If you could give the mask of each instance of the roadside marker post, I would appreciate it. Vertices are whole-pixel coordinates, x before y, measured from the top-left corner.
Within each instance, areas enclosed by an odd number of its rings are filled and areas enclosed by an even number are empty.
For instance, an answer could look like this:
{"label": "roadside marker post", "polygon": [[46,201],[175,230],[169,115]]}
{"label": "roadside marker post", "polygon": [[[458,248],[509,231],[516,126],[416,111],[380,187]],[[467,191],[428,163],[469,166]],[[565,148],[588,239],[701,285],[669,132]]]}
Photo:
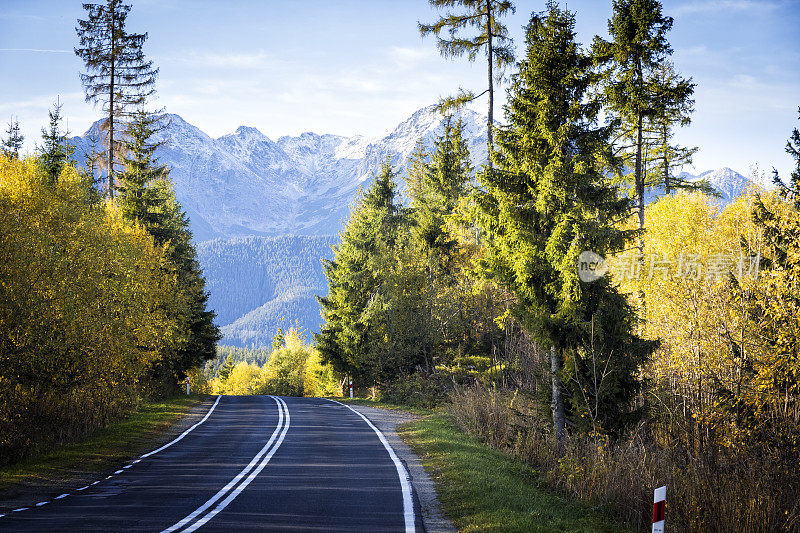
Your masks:
{"label": "roadside marker post", "polygon": [[350,380],[349,387],[350,400],[351,399],[353,399],[353,385],[352,380]]}
{"label": "roadside marker post", "polygon": [[653,518],[652,529],[652,533],[664,533],[665,522],[666,492],[666,486],[662,486],[654,490]]}
{"label": "roadside marker post", "polygon": [[187,376],[186,387],[186,394],[189,395],[190,395],[190,383],[188,378]]}

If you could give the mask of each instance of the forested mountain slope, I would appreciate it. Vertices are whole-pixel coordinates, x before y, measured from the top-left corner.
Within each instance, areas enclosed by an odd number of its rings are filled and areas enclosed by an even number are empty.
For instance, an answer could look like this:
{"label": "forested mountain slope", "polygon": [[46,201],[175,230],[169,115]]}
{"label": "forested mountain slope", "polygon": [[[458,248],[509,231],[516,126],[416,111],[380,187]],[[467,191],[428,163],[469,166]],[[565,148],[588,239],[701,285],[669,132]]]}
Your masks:
{"label": "forested mountain slope", "polygon": [[331,246],[338,240],[338,236],[294,236],[272,237],[249,236],[227,239],[218,239],[201,243],[198,247],[198,254],[205,273],[210,297],[209,304],[215,310],[224,335],[223,344],[255,347],[268,346],[278,327],[286,328],[297,325],[309,332],[317,329],[321,321],[315,295],[327,293],[327,283],[322,269],[321,258],[332,258]]}

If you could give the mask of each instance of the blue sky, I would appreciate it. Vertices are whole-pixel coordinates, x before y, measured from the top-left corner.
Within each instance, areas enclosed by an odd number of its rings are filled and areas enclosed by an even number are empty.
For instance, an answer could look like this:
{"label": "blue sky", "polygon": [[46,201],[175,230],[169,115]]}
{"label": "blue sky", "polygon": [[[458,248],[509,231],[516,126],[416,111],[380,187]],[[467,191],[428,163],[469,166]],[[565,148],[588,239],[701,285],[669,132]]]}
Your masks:
{"label": "blue sky", "polygon": [[[239,125],[254,126],[272,138],[309,131],[321,133],[380,135],[417,110],[462,86],[482,90],[486,67],[459,59],[441,59],[431,38],[420,38],[416,21],[431,22],[437,14],[425,0],[226,0],[130,0],[129,32],[150,32],[144,51],[161,68],[156,106],[163,106],[215,137],[234,131]],[[793,164],[782,149],[792,128],[799,126],[800,93],[800,0],[664,0],[664,11],[676,19],[670,37],[677,69],[697,83],[693,124],[679,133],[679,142],[702,148],[695,158],[695,172],[726,166],[747,174],[754,163],[764,171],[776,167],[786,176]],[[80,0],[0,0],[0,123],[4,130],[11,116],[18,117],[30,150],[39,139],[39,129],[46,123],[48,107],[60,96],[71,132],[82,133],[99,113],[84,101],[78,74],[83,66],[74,53],[76,19],[84,16]],[[568,7],[577,12],[579,41],[590,44],[593,34],[606,35],[611,0],[569,0]],[[517,1],[517,13],[506,21],[516,42],[518,55],[523,54],[522,28],[532,12],[543,9],[545,1]],[[494,113],[501,116],[504,88]]]}

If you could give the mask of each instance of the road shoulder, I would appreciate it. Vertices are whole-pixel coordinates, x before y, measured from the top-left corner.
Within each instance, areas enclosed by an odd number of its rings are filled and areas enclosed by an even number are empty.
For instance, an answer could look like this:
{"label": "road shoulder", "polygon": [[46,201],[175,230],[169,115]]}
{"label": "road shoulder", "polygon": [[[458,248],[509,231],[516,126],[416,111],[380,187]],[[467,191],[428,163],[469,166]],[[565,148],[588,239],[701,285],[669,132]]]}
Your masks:
{"label": "road shoulder", "polygon": [[455,532],[456,530],[450,521],[441,512],[433,481],[424,469],[419,458],[397,433],[397,427],[403,424],[417,420],[421,416],[394,409],[386,409],[349,403],[348,405],[368,418],[384,435],[389,443],[408,470],[421,515],[424,529],[428,533],[436,533]]}
{"label": "road shoulder", "polygon": [[[68,444],[21,463],[0,469],[0,513],[16,508],[31,506],[56,494],[69,492],[103,477],[105,473],[115,470],[133,458],[169,442],[205,416],[216,397],[201,398],[179,398],[153,404],[159,406],[155,413],[134,413],[129,417],[99,431],[80,442]],[[120,429],[124,429],[130,433],[120,437]]]}

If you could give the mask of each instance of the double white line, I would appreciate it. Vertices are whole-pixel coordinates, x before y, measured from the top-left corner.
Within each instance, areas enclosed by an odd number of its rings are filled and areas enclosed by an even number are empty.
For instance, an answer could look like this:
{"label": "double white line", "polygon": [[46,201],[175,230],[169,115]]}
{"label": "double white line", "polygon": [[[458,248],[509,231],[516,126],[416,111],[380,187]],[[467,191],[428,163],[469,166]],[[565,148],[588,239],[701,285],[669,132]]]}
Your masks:
{"label": "double white line", "polygon": [[270,396],[278,404],[279,416],[279,421],[270,439],[243,470],[213,496],[196,510],[174,525],[166,529],[161,533],[168,533],[180,530],[183,533],[195,531],[224,509],[240,494],[265,467],[282,443],[290,425],[290,418],[288,408],[281,398]]}

